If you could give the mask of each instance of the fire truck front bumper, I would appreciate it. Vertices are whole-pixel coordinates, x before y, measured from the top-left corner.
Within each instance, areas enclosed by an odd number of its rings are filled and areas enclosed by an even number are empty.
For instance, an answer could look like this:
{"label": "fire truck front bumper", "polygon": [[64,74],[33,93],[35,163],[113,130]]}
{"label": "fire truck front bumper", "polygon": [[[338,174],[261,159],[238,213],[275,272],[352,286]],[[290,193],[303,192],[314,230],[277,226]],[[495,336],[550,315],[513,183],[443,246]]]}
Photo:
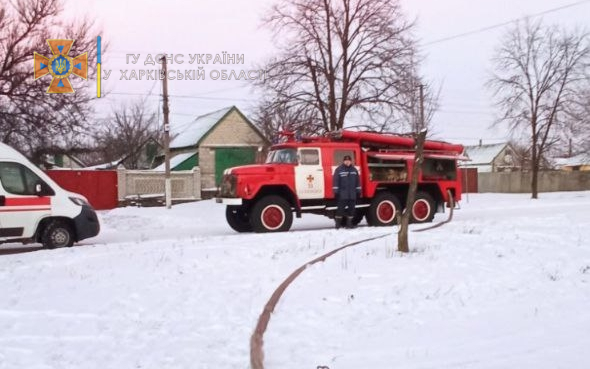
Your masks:
{"label": "fire truck front bumper", "polygon": [[235,206],[240,206],[243,204],[243,200],[240,198],[217,198],[215,199],[216,203]]}

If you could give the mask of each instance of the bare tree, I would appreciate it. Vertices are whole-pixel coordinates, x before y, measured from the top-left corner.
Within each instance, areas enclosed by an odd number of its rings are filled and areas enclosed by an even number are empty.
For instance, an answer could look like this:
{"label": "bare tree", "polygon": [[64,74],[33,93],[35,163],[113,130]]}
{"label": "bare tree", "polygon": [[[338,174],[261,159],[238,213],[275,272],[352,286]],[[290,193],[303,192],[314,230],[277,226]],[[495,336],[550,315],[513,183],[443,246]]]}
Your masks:
{"label": "bare tree", "polygon": [[416,199],[416,195],[418,187],[418,181],[422,168],[422,164],[424,160],[424,146],[428,130],[424,129],[414,135],[415,145],[414,163],[405,207],[402,214],[397,216],[399,226],[398,235],[398,251],[406,253],[409,252],[409,246],[408,235],[413,205]]}
{"label": "bare tree", "polygon": [[565,131],[566,137],[564,137],[568,140],[567,155],[571,156],[581,153],[590,153],[590,83],[588,83],[581,99],[570,107],[568,111],[568,115],[571,120],[578,123],[567,126],[569,130]]}
{"label": "bare tree", "polygon": [[315,120],[311,117],[305,109],[299,110],[293,109],[289,109],[284,106],[276,104],[268,100],[264,100],[256,107],[253,116],[253,121],[263,135],[272,143],[277,143],[280,137],[280,132],[285,131],[297,132],[302,135],[312,135],[321,132],[323,127],[316,124]]}
{"label": "bare tree", "polygon": [[114,110],[112,114],[106,119],[96,135],[96,139],[98,150],[102,155],[102,162],[111,162],[125,160],[125,165],[127,169],[142,169],[140,163],[142,156],[146,154],[142,150],[145,144],[151,141],[154,144],[161,142],[157,124],[156,114],[148,110],[144,101],[137,101],[129,105],[123,105]]}
{"label": "bare tree", "polygon": [[273,29],[280,53],[265,66],[268,75],[259,85],[272,102],[266,109],[281,109],[305,116],[311,128],[329,131],[343,128],[346,121],[353,119],[366,122],[369,127],[383,129],[384,124],[390,123],[398,109],[400,91],[408,82],[408,73],[412,70],[416,46],[411,33],[412,24],[404,18],[398,0],[279,0],[265,20],[267,25]]}
{"label": "bare tree", "polygon": [[[0,0],[0,141],[11,144],[31,155],[44,147],[51,148],[73,145],[81,146],[83,133],[88,132],[88,116],[91,111],[91,95],[88,82],[77,77],[69,78],[76,92],[72,94],[47,94],[49,79],[33,80],[32,60],[35,52],[46,55],[50,53],[46,39],[59,38],[76,40],[69,54],[75,56],[87,52],[90,61],[94,56],[95,44],[93,36],[92,23],[86,19],[71,23],[65,23],[59,20],[62,9],[62,0]],[[94,76],[94,71],[89,69],[89,80]]]}
{"label": "bare tree", "polygon": [[493,92],[502,115],[499,122],[507,122],[514,133],[525,133],[528,137],[531,153],[531,165],[532,179],[531,186],[532,198],[538,198],[538,174],[543,155],[554,145],[560,141],[560,133],[569,125],[579,123],[566,113],[580,99],[583,84],[589,82],[585,73],[590,55],[590,48],[588,44],[588,34],[581,32],[569,32],[553,26],[544,26],[540,21],[519,23],[506,34],[493,60],[495,73],[488,83]]}

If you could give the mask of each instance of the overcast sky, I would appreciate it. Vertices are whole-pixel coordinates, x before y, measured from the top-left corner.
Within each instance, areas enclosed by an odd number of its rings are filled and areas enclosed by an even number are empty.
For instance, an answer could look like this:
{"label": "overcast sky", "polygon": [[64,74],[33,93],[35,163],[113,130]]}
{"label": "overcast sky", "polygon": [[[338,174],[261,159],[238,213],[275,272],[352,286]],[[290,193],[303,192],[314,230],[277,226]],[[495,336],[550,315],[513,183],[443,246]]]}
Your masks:
{"label": "overcast sky", "polygon": [[[162,52],[185,55],[185,64],[170,66],[175,69],[197,69],[197,64],[188,64],[188,54],[226,53],[245,54],[245,65],[206,65],[207,77],[206,81],[169,81],[169,92],[171,96],[171,120],[175,123],[184,123],[199,115],[234,104],[248,114],[257,100],[245,82],[211,80],[208,75],[212,69],[248,70],[272,54],[273,47],[269,33],[260,26],[262,16],[274,0],[220,0],[213,2],[173,0],[66,0],[68,16],[87,14],[94,18],[102,29],[103,42],[109,43],[109,52],[102,58],[103,70],[113,70],[109,80],[102,83],[104,88],[113,93],[99,102],[99,116],[107,116],[112,106],[128,99],[143,98],[139,94],[154,94],[143,97],[156,107],[161,84],[153,81],[122,81],[120,70],[155,69],[142,63],[148,55]],[[494,0],[412,0],[401,0],[402,6],[409,17],[417,19],[416,34],[421,41],[421,48],[426,60],[422,73],[441,88],[441,108],[434,118],[436,137],[451,141],[469,143],[481,138],[486,142],[502,140],[508,136],[502,128],[489,129],[495,115],[488,94],[483,85],[490,74],[490,59],[501,35],[506,31],[506,27],[432,44],[430,42],[574,3],[576,0],[522,0],[518,1]],[[542,16],[546,23],[556,23],[570,28],[590,26],[590,1]],[[140,54],[140,62],[134,65],[126,63],[125,54]]]}

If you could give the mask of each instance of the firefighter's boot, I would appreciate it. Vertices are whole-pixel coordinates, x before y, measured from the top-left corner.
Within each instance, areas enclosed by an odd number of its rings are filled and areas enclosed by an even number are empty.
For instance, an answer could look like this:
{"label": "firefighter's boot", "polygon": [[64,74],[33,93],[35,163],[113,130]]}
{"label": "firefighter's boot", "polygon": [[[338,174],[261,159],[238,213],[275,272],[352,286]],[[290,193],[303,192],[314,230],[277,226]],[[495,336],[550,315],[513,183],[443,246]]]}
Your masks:
{"label": "firefighter's boot", "polygon": [[347,216],[346,219],[346,228],[351,229],[356,227],[353,223],[353,217],[349,216]]}
{"label": "firefighter's boot", "polygon": [[334,221],[335,219],[335,228],[337,229],[341,228],[342,224],[342,216],[335,216]]}

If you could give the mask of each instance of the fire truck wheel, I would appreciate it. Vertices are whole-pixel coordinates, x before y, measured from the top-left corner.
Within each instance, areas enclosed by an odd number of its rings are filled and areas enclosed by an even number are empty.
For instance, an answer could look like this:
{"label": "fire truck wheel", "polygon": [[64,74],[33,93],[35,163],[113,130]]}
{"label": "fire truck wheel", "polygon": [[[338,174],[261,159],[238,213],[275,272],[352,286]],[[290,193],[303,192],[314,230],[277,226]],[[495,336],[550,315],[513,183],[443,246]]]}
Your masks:
{"label": "fire truck wheel", "polygon": [[226,218],[227,222],[234,231],[241,232],[252,232],[253,229],[251,225],[249,220],[248,213],[238,206],[226,206]]}
{"label": "fire truck wheel", "polygon": [[372,226],[388,226],[396,223],[396,216],[398,211],[401,210],[400,202],[396,196],[388,192],[384,192],[377,195],[373,200],[368,210],[367,217],[368,223]]}
{"label": "fire truck wheel", "polygon": [[278,196],[267,196],[259,200],[253,207],[250,214],[250,221],[254,231],[258,233],[269,232],[279,232],[288,231],[292,225],[293,215],[290,205],[286,200]]}
{"label": "fire truck wheel", "polygon": [[412,207],[412,223],[420,223],[431,222],[434,217],[435,211],[435,203],[431,195],[425,192],[417,192],[415,201]]}
{"label": "fire truck wheel", "polygon": [[43,230],[41,234],[41,242],[44,247],[51,249],[66,247],[71,247],[74,242],[75,235],[72,229],[66,222],[58,220],[53,220],[48,223]]}

